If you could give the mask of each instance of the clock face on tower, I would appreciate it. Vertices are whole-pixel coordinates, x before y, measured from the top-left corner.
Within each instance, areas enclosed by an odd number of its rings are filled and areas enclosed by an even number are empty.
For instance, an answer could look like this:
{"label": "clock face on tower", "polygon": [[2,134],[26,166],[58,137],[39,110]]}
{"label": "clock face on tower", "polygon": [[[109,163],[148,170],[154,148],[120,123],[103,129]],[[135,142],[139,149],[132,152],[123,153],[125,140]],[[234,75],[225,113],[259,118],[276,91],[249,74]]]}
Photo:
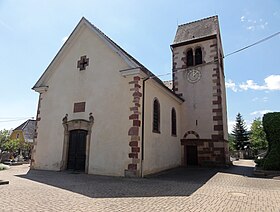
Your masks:
{"label": "clock face on tower", "polygon": [[186,76],[187,80],[191,83],[195,83],[199,81],[201,77],[201,72],[199,70],[195,69],[190,69],[192,70],[187,71]]}

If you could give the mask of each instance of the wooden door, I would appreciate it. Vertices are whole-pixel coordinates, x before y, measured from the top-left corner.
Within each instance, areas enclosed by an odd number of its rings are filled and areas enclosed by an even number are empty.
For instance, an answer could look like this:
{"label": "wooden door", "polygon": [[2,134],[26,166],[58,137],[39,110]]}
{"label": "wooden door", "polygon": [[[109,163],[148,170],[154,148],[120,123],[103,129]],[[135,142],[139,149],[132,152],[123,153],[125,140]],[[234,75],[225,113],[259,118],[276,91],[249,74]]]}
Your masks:
{"label": "wooden door", "polygon": [[192,146],[186,145],[185,148],[185,155],[186,163],[184,164],[189,165],[193,166],[198,165],[198,157],[197,146]]}
{"label": "wooden door", "polygon": [[81,130],[72,130],[74,131],[70,131],[69,142],[68,154],[68,158],[67,169],[80,171],[84,171],[85,170],[86,150],[86,141],[87,131]]}

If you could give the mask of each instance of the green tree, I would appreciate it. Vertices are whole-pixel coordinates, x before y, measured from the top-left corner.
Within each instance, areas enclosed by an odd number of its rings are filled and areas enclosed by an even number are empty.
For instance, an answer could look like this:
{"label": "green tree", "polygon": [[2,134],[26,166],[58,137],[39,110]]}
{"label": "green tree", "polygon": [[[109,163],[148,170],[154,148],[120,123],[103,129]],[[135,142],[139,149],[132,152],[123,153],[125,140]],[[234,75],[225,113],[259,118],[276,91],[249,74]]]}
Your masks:
{"label": "green tree", "polygon": [[231,134],[228,135],[229,146],[229,150],[232,151],[236,150],[235,148],[235,144],[234,146],[235,142],[234,143],[235,139],[233,135]]}
{"label": "green tree", "polygon": [[236,117],[236,123],[233,128],[232,134],[234,137],[234,146],[236,150],[244,150],[247,146],[248,148],[249,142],[249,133],[248,133],[246,124],[240,113],[238,113]]}
{"label": "green tree", "polygon": [[5,130],[0,130],[0,150],[4,150],[3,148],[4,144],[10,140],[10,138],[9,131],[4,129]]}
{"label": "green tree", "polygon": [[18,151],[22,146],[24,142],[22,142],[18,139],[10,139],[4,143],[3,146],[3,150],[8,151],[11,153],[14,153]]}
{"label": "green tree", "polygon": [[264,131],[262,122],[261,118],[256,118],[253,122],[251,127],[250,138],[251,146],[255,152],[256,154],[258,150],[262,150],[267,149],[268,145],[268,143],[266,139],[266,135]]}

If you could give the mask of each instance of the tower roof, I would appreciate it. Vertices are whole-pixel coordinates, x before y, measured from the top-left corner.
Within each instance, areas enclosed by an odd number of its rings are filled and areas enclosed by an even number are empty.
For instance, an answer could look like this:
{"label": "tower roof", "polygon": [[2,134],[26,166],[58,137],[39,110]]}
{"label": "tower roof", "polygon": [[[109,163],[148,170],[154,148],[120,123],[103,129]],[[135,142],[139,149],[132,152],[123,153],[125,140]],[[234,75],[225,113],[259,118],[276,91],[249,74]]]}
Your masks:
{"label": "tower roof", "polygon": [[213,16],[211,17],[205,18],[200,20],[184,24],[178,26],[174,41],[172,45],[178,44],[181,43],[188,41],[194,40],[218,34],[218,16]]}

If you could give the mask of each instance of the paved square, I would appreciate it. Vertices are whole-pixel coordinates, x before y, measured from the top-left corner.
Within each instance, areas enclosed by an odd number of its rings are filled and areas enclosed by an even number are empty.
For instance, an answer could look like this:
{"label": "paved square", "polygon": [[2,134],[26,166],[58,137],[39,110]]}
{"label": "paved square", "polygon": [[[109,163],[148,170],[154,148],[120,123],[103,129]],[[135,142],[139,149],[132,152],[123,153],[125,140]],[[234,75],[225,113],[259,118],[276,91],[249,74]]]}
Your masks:
{"label": "paved square", "polygon": [[28,165],[14,166],[11,169],[0,172],[0,179],[10,181],[10,185],[0,185],[0,200],[1,202],[0,211],[142,211],[257,211],[280,211],[280,180],[254,178],[252,175],[252,169],[250,161],[239,161],[235,167],[227,169],[185,168],[180,168],[155,176],[143,179],[132,179],[113,177],[97,176],[67,172],[60,172],[29,170]]}

